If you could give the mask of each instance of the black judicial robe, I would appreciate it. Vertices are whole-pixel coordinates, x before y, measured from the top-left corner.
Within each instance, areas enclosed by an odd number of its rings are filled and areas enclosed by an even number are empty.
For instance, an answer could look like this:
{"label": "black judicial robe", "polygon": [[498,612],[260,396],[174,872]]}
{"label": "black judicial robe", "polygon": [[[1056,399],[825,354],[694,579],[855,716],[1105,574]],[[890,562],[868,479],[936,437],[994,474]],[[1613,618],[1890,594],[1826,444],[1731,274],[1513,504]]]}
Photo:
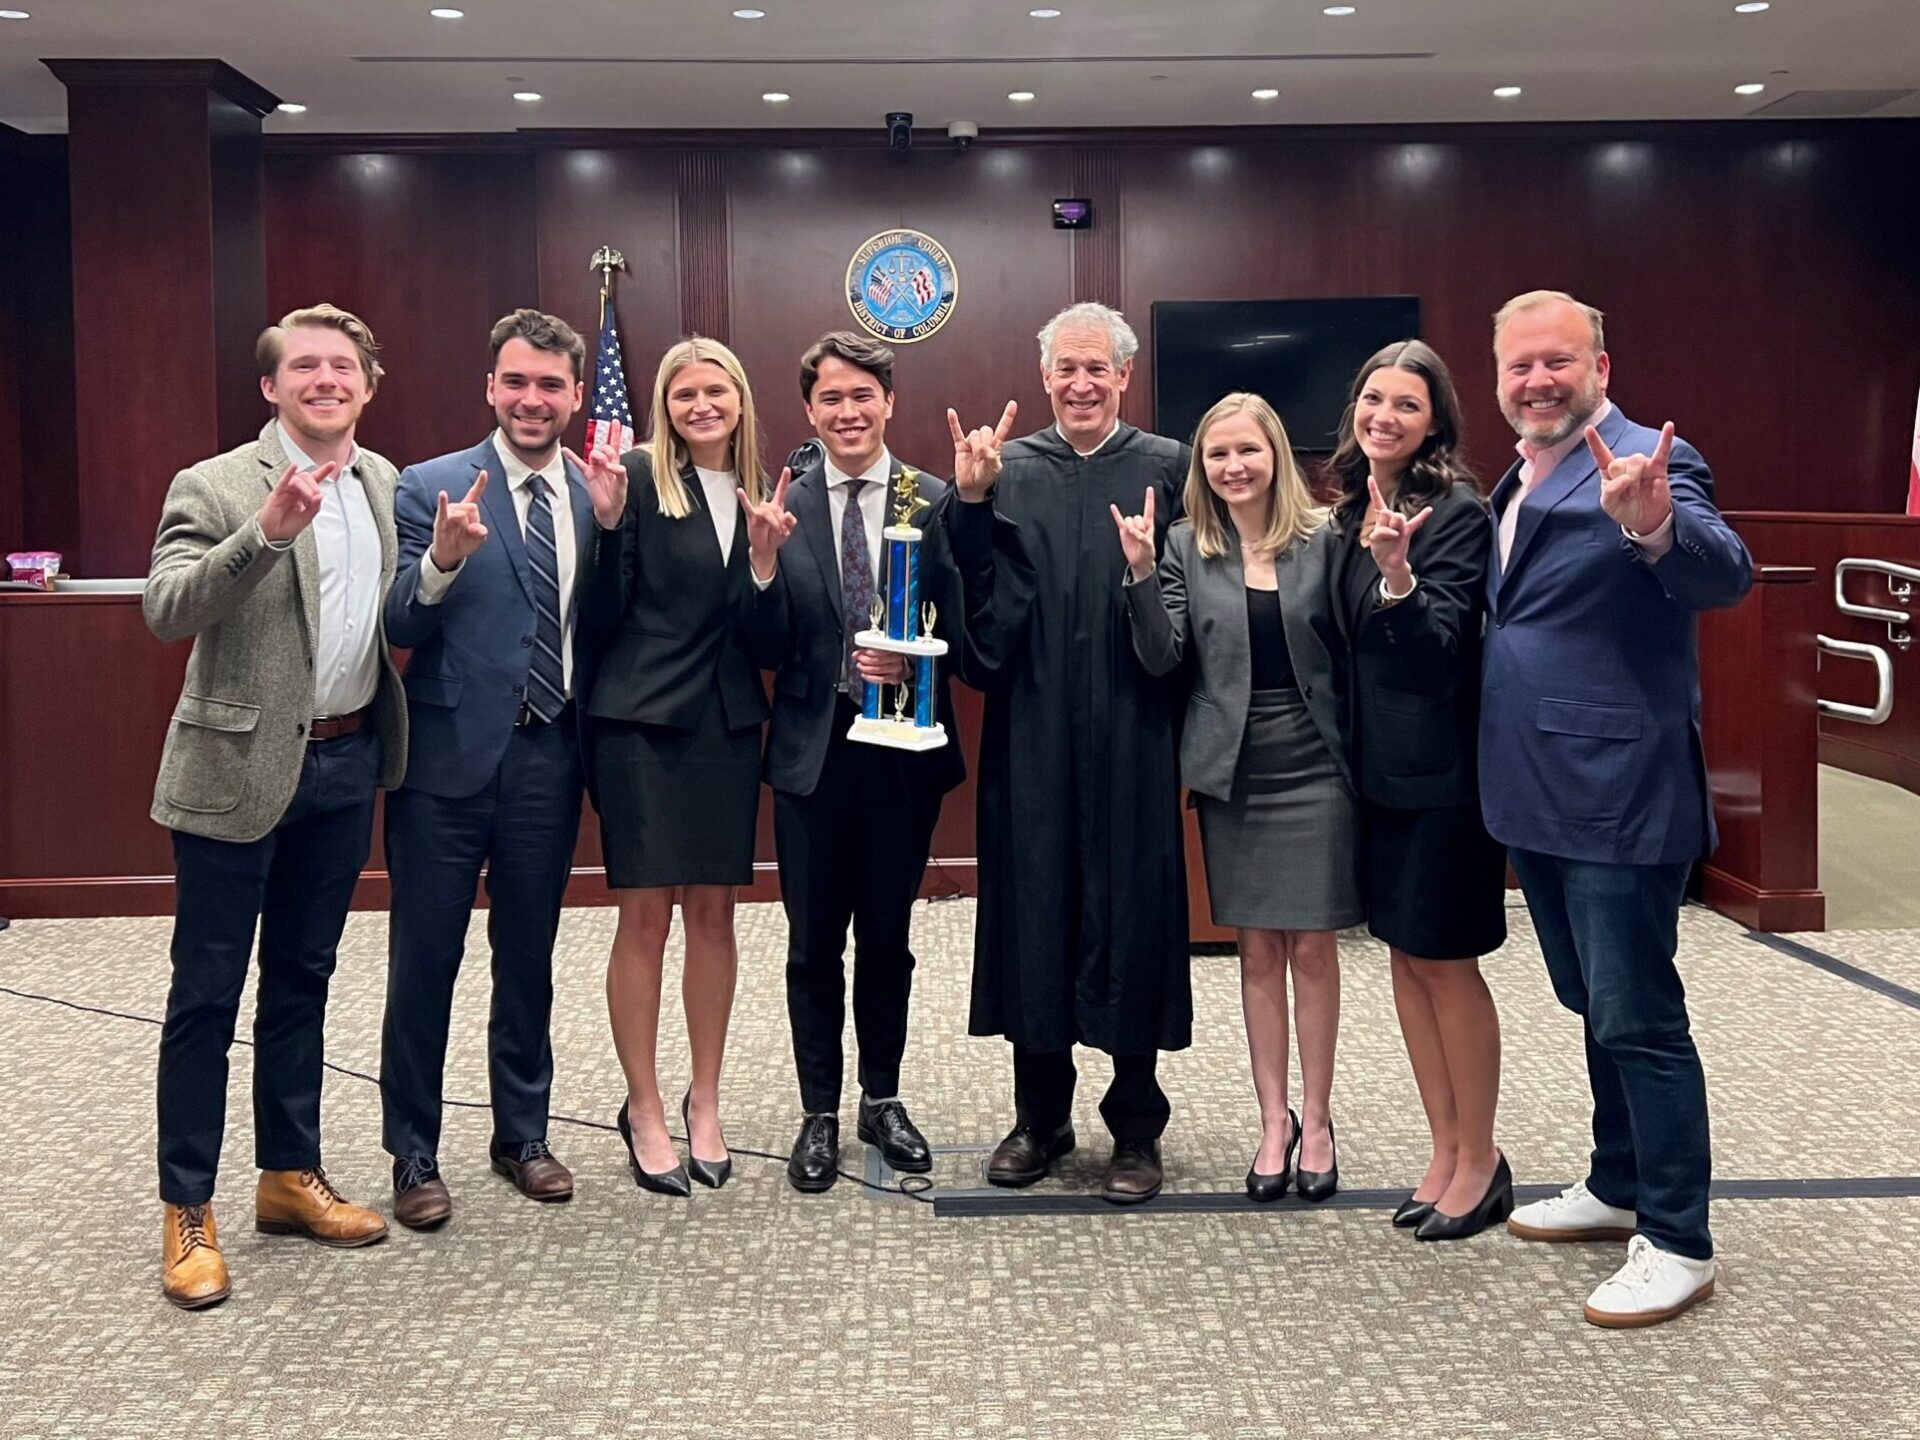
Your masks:
{"label": "black judicial robe", "polygon": [[[1083,459],[1052,427],[1004,446],[1003,470],[989,503],[966,504],[950,491],[941,508],[967,592],[967,648],[961,674],[985,694],[978,782],[979,895],[969,1030],[976,1035],[1001,1034],[1025,1049],[1057,1052],[1079,1042],[1116,1055],[1186,1047],[1192,1038],[1187,913],[1175,730],[1184,688],[1178,677],[1149,677],[1134,655],[1121,584],[1126,566],[1108,506],[1135,515],[1152,486],[1159,539],[1176,515],[1189,461],[1187,446],[1122,424],[1101,450]],[[1016,524],[1031,570],[993,564],[987,542],[994,517]]]}

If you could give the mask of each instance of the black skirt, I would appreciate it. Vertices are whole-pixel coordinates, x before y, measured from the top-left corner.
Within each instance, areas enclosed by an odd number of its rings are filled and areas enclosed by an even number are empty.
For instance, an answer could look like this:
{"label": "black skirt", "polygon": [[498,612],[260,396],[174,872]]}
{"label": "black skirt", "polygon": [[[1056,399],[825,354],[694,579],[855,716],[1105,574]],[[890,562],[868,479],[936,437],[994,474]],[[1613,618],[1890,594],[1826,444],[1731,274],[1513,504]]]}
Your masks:
{"label": "black skirt", "polygon": [[1505,848],[1488,836],[1476,806],[1401,809],[1365,802],[1363,850],[1369,933],[1417,959],[1475,959],[1497,949],[1505,942]]}
{"label": "black skirt", "polygon": [[693,885],[745,885],[751,883],[761,768],[761,726],[727,731],[717,698],[693,730],[596,718],[593,722],[593,746],[607,883],[613,889]]}

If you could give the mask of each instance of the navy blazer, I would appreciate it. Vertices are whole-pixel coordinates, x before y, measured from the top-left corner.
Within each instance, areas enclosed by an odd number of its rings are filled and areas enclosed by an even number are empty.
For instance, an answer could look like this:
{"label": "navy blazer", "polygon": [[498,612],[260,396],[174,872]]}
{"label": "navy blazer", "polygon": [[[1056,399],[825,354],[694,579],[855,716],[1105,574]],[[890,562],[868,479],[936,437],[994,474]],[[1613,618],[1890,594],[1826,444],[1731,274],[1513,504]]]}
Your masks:
{"label": "navy blazer", "polygon": [[[525,694],[536,621],[526,547],[501,459],[491,436],[477,446],[409,466],[400,477],[395,508],[399,547],[398,568],[384,608],[388,643],[412,651],[404,677],[413,737],[404,787],[448,798],[473,796],[494,776]],[[420,557],[431,547],[439,493],[462,499],[483,469],[490,480],[481,501],[488,537],[464,563],[440,603],[419,603]],[[594,529],[591,501],[579,470],[565,460],[576,547],[574,611],[578,606]],[[580,646],[575,644],[574,682],[578,694],[581,669]]]}
{"label": "navy blazer", "polygon": [[[782,548],[774,580],[760,596],[755,622],[761,657],[776,662],[772,717],[766,753],[765,779],[773,789],[809,796],[818,784],[833,731],[844,633],[842,584],[838,561],[839,537],[833,524],[824,462],[814,464],[789,485],[787,507],[797,520],[795,533]],[[928,524],[929,509],[923,508],[913,520],[924,536],[919,548],[920,595],[936,605],[935,634],[952,645],[948,656],[936,661],[936,716],[949,736],[947,745],[920,753],[898,752],[904,774],[944,795],[964,779],[965,765],[949,690],[949,675],[958,656],[964,603],[943,527]],[[921,500],[930,507],[948,488],[945,482],[921,471],[916,480]],[[893,521],[894,493],[890,482],[885,502],[889,526]],[[889,480],[896,483],[906,467],[894,456]]]}
{"label": "navy blazer", "polygon": [[[1490,573],[1482,684],[1480,789],[1486,826],[1497,841],[1568,859],[1629,864],[1673,863],[1698,858],[1715,844],[1700,730],[1696,611],[1734,605],[1752,584],[1751,556],[1714,507],[1712,474],[1697,450],[1676,437],[1668,464],[1674,523],[1672,551],[1651,564],[1601,507],[1597,465],[1584,442],[1543,480],[1521,508],[1510,555],[1502,565],[1496,545]],[[1614,454],[1652,454],[1660,436],[1615,409],[1598,430]],[[1496,522],[1519,490],[1517,463],[1496,486],[1491,499]]]}

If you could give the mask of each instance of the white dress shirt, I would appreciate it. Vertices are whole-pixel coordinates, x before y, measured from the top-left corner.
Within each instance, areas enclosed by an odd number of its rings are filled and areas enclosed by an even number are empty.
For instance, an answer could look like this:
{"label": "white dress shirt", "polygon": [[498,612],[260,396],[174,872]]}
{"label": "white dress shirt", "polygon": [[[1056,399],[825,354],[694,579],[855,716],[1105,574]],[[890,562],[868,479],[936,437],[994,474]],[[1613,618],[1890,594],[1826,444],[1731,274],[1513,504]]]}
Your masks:
{"label": "white dress shirt", "polygon": [[715,471],[696,466],[696,471],[717,536],[723,565],[727,562],[740,516],[737,492],[741,482],[734,471]]}
{"label": "white dress shirt", "polygon": [[1081,458],[1087,458],[1096,453],[1112,440],[1120,427],[1120,422],[1116,419],[1114,425],[1098,443],[1088,450],[1080,451],[1064,433],[1063,429],[1056,423],[1055,429],[1057,434],[1072,447]]}
{"label": "white dress shirt", "polygon": [[[557,448],[549,461],[537,471],[527,466],[506,443],[498,429],[492,437],[494,449],[502,463],[523,542],[527,536],[536,474],[547,487],[554,526],[562,640],[563,682],[567,696],[572,699],[574,582],[577,571],[577,544],[569,480],[562,452]],[[430,544],[422,556],[417,601],[431,605],[441,603],[462,567],[444,572],[433,562]]]}
{"label": "white dress shirt", "polygon": [[[319,560],[320,624],[316,638],[314,717],[344,716],[370,705],[378,688],[382,560],[379,529],[357,469],[361,456],[356,444],[343,468],[321,486],[322,506],[311,522]],[[320,467],[298,446],[284,424],[277,424],[278,438],[287,457],[304,474]]]}
{"label": "white dress shirt", "polygon": [[[870,561],[874,569],[874,581],[878,585],[878,566],[882,548],[882,533],[885,523],[892,459],[884,445],[874,463],[858,476],[850,477],[829,458],[824,462],[836,568],[845,566],[841,542],[851,479],[867,481],[858,498]],[[845,575],[840,576],[844,595]]]}

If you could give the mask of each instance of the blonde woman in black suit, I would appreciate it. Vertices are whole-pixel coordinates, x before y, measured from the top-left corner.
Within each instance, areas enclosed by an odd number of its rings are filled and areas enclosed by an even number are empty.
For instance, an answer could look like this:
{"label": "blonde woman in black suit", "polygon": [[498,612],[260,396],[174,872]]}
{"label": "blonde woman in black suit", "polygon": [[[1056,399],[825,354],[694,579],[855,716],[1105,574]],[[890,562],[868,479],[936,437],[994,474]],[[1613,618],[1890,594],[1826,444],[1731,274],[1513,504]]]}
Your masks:
{"label": "blonde woman in black suit", "polygon": [[[719,1115],[719,1081],[737,970],[733,917],[736,886],[751,883],[763,723],[769,713],[751,644],[755,567],[767,573],[792,523],[783,508],[785,479],[769,497],[751,391],[737,356],[719,342],[697,337],[677,343],[663,356],[653,385],[650,441],[624,458],[626,505],[619,530],[597,532],[580,618],[594,633],[594,669],[589,692],[593,789],[601,819],[606,872],[620,912],[606,979],[610,1019],[629,1094],[617,1117],[636,1184],[659,1193],[689,1195],[689,1176],[716,1189],[731,1173]],[[693,1074],[681,1108],[690,1160],[683,1169],[672,1145],[657,1079],[656,1051],[663,962],[676,897],[686,938],[682,988]],[[590,462],[598,468],[614,463],[604,451]]]}
{"label": "blonde woman in black suit", "polygon": [[[1237,929],[1244,1009],[1263,1138],[1245,1182],[1252,1199],[1275,1200],[1293,1184],[1309,1200],[1324,1200],[1337,1190],[1338,1170],[1330,1101],[1339,1010],[1337,931],[1364,918],[1356,870],[1357,803],[1346,760],[1339,639],[1330,605],[1326,512],[1312,502],[1277,413],[1258,395],[1235,393],[1222,398],[1199,422],[1182,502],[1187,515],[1172,526],[1156,574],[1152,493],[1139,517],[1113,512],[1128,570],[1125,591],[1136,653],[1148,672],[1167,675],[1188,660],[1192,684],[1181,741],[1180,770],[1198,805],[1213,923]],[[1303,1084],[1303,1115],[1288,1107],[1288,976],[1292,976]]]}

